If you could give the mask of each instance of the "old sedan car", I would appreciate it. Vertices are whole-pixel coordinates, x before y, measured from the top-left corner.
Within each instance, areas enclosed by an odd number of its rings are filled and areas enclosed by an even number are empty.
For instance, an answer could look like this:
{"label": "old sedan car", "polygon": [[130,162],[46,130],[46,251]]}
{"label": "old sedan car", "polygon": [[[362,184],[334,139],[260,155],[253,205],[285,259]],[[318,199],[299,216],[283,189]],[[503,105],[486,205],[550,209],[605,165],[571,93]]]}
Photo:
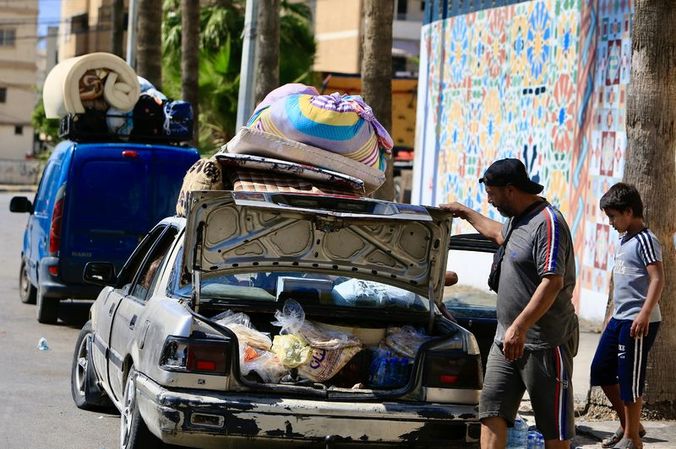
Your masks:
{"label": "old sedan car", "polygon": [[[384,445],[441,447],[478,439],[477,403],[482,383],[481,357],[474,335],[441,313],[452,216],[441,209],[350,197],[219,191],[192,192],[188,217],[163,219],[144,239],[118,274],[108,262],[90,262],[85,269],[85,280],[107,285],[93,304],[90,320],[82,329],[75,348],[71,382],[73,398],[79,408],[94,409],[112,403],[121,413],[120,448],[152,448],[167,444],[204,448],[318,445],[325,447]],[[327,362],[335,371],[327,375]]]}

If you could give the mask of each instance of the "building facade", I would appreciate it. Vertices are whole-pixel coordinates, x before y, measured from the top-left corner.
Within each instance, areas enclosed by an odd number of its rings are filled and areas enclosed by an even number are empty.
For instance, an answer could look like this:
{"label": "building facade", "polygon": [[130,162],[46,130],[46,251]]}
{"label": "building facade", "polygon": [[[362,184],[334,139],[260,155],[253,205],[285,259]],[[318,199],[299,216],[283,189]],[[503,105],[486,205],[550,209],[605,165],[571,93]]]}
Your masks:
{"label": "building facade", "polygon": [[[61,2],[61,16],[62,20],[58,43],[59,61],[76,56],[94,52],[113,52],[113,22],[116,14],[122,15],[125,31],[126,29],[128,0],[123,1],[123,7],[120,11],[115,9],[115,0],[69,0]],[[122,36],[123,42],[122,49],[126,48],[126,31]]]}
{"label": "building facade", "polygon": [[[364,0],[309,0],[315,23],[315,38],[317,42],[317,49],[314,70],[320,72],[351,74],[357,74],[361,72],[361,43],[363,35],[363,23],[362,16]],[[413,57],[417,57],[419,53],[420,37],[425,0],[392,0],[394,4],[393,41],[393,55],[395,59],[401,59],[401,63],[395,63],[396,69],[400,71],[409,71],[410,67],[405,67],[405,59]]]}
{"label": "building facade", "polygon": [[33,137],[34,133],[31,124],[32,112],[37,100],[35,84],[37,69],[36,64],[37,30],[38,0],[27,0],[20,2],[5,0],[0,0],[0,143],[0,159],[23,159],[32,153]]}
{"label": "building facade", "polygon": [[[595,321],[603,320],[607,302],[611,266],[619,238],[598,206],[600,197],[611,185],[622,179],[627,145],[626,126],[627,87],[630,80],[632,3],[628,0],[539,0],[531,1],[479,0],[472,2],[434,0],[428,7],[422,33],[422,47],[416,137],[416,152],[412,202],[435,205],[458,200],[495,219],[501,219],[487,203],[485,191],[477,180],[492,161],[506,157],[516,157],[524,161],[532,177],[546,187],[543,194],[564,213],[573,233],[577,269],[576,308],[582,317]],[[456,233],[465,225],[457,225]]]}

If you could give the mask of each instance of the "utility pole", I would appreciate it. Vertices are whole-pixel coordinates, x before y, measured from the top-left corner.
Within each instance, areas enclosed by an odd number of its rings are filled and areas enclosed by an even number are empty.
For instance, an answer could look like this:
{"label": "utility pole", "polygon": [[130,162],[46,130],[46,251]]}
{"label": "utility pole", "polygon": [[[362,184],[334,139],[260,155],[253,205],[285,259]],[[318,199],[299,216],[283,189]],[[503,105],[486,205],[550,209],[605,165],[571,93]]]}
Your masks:
{"label": "utility pole", "polygon": [[126,62],[134,69],[136,69],[136,30],[137,8],[137,0],[129,0],[127,35]]}
{"label": "utility pole", "polygon": [[241,64],[240,79],[236,125],[237,130],[244,125],[253,111],[254,104],[255,70],[256,25],[257,17],[257,0],[247,0],[246,3],[243,46]]}

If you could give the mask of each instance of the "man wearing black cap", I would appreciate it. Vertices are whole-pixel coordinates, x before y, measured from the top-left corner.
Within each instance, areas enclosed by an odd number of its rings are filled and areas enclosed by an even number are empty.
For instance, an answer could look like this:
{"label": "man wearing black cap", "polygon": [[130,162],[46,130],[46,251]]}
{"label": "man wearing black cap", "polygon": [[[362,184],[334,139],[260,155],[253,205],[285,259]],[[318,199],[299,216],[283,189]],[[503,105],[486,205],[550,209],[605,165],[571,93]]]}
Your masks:
{"label": "man wearing black cap", "polygon": [[457,202],[440,206],[453,212],[454,216],[467,220],[479,233],[501,245],[494,258],[488,285],[497,293],[497,331],[488,359],[478,414],[482,422],[481,449],[501,449],[505,447],[508,425],[513,425],[524,391],[528,390],[538,429],[544,436],[546,449],[567,449],[574,434],[574,418],[572,380],[573,357],[577,351],[578,325],[571,299],[575,281],[575,265],[570,231],[561,213],[538,195],[544,187],[529,178],[523,163],[517,159],[502,159],[493,163],[479,180],[485,186],[489,203],[510,220],[503,225]]}

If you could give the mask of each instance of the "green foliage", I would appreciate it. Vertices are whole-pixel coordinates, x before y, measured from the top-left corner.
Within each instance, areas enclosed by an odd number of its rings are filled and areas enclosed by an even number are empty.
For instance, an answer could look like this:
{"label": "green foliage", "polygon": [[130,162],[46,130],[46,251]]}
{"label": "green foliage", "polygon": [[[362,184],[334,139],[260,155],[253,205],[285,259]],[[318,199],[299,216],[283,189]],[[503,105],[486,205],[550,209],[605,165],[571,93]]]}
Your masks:
{"label": "green foliage", "polygon": [[41,98],[40,99],[33,110],[31,119],[32,125],[35,131],[45,136],[45,143],[49,145],[59,141],[59,119],[46,119],[43,102]]}
{"label": "green foliage", "polygon": [[[236,118],[243,39],[245,0],[216,0],[200,7],[200,43],[199,78],[200,114],[199,147],[204,155],[214,152],[234,135]],[[280,83],[299,82],[314,84],[312,69],[316,47],[312,29],[310,7],[301,3],[292,3],[282,0],[280,23]],[[164,0],[163,43],[163,77],[165,94],[173,98],[179,98],[181,94],[181,17],[179,0]]]}

